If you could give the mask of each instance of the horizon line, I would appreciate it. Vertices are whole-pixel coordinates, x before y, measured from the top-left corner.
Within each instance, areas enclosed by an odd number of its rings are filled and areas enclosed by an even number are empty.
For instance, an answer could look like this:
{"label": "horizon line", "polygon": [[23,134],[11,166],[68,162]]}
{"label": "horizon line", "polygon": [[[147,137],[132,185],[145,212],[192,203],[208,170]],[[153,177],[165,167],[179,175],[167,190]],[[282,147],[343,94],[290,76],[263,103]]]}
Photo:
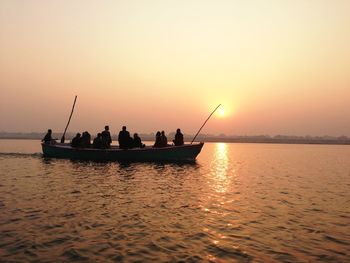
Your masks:
{"label": "horizon line", "polygon": [[[206,133],[199,133],[198,136],[203,136],[219,138],[247,138],[251,137],[251,138],[255,137],[266,138],[284,137],[297,138],[311,138],[346,138],[350,138],[350,135],[327,135],[329,134],[321,135],[314,135],[308,134],[304,135],[282,134],[253,134],[249,135],[245,134],[228,134],[222,133],[218,134]],[[0,131],[0,135],[4,134],[13,135],[41,135],[46,133],[46,131],[44,132],[33,131],[29,132],[15,131]],[[144,135],[149,136],[155,135],[155,132],[136,132],[140,135]],[[65,134],[75,134],[78,132],[74,131],[70,131]],[[184,133],[184,135],[189,136],[194,136],[194,134],[190,133]],[[54,135],[63,134],[63,132],[53,132]],[[175,132],[168,132],[167,135],[171,135],[176,133]],[[114,133],[111,134],[113,135],[118,135],[118,132]]]}

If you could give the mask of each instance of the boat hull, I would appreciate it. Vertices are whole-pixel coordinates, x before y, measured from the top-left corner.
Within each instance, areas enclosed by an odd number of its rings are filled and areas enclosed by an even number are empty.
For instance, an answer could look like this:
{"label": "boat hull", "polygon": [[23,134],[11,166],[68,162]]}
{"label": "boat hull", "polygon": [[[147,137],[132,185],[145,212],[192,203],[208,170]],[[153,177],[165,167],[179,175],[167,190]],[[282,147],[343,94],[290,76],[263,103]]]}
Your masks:
{"label": "boat hull", "polygon": [[54,144],[48,144],[42,143],[43,156],[47,157],[69,159],[82,160],[105,161],[139,161],[143,162],[152,161],[162,161],[179,162],[194,161],[205,143],[189,144],[181,146],[171,146],[160,148],[155,148],[148,146],[144,148],[137,148],[125,150],[119,148],[115,146],[108,149],[78,148],[74,148],[67,144],[58,143]]}

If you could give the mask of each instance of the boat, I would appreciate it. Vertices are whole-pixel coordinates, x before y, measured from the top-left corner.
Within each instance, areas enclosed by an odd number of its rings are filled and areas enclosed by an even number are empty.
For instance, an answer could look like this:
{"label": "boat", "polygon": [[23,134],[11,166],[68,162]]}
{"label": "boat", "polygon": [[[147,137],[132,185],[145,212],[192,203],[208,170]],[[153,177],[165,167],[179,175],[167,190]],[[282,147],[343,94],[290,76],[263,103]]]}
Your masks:
{"label": "boat", "polygon": [[199,153],[200,153],[204,143],[200,142],[201,143],[189,144],[185,144],[181,146],[168,146],[160,148],[156,148],[151,146],[147,146],[143,148],[121,149],[117,146],[112,146],[107,149],[83,148],[76,148],[72,147],[67,143],[57,143],[53,144],[49,143],[42,143],[43,156],[47,157],[69,159],[78,160],[101,161],[111,161],[144,162],[194,162]]}
{"label": "boat", "polygon": [[47,157],[80,160],[103,161],[107,161],[148,162],[146,161],[155,162],[194,162],[204,145],[204,142],[197,143],[193,143],[200,132],[210,118],[221,105],[220,104],[214,109],[195,135],[190,144],[186,144],[179,146],[170,145],[165,147],[157,147],[147,146],[143,148],[121,149],[117,146],[112,146],[108,149],[82,148],[71,147],[69,143],[64,143],[65,139],[65,135],[69,125],[75,106],[77,100],[77,96],[75,96],[71,112],[59,144],[55,140],[48,143],[43,142],[42,145],[43,156]]}

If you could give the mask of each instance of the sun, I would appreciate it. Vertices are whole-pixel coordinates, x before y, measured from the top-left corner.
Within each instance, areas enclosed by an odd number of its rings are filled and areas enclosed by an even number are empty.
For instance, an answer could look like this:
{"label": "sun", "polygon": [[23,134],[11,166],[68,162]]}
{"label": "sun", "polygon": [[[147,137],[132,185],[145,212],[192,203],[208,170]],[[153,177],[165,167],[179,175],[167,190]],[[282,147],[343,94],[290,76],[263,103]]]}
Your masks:
{"label": "sun", "polygon": [[218,110],[218,116],[223,117],[225,116],[225,109],[221,106]]}

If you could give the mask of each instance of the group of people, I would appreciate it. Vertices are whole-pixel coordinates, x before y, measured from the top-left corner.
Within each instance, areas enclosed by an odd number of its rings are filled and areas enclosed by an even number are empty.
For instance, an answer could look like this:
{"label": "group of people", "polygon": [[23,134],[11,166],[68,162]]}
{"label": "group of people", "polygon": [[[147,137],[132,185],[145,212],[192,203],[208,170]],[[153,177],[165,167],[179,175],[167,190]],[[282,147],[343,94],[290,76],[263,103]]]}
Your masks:
{"label": "group of people", "polygon": [[89,132],[86,131],[82,133],[83,134],[77,133],[76,136],[72,139],[71,144],[72,147],[87,148],[91,147],[91,134],[90,136]]}
{"label": "group of people", "polygon": [[100,133],[99,132],[95,138],[94,138],[92,146],[97,149],[105,149],[110,148],[111,142],[112,144],[112,139],[109,130],[109,126],[105,126],[105,130]]}
{"label": "group of people", "polygon": [[168,146],[168,141],[164,131],[160,132],[161,131],[157,131],[154,145],[152,146],[155,147],[164,147]]}
{"label": "group of people", "polygon": [[[156,133],[156,137],[155,142],[153,147],[163,147],[170,146],[168,143],[168,141],[164,131],[160,132],[159,131]],[[174,145],[176,146],[180,146],[184,144],[184,139],[183,134],[182,134],[180,129],[177,129],[175,136],[175,138],[173,141]]]}
{"label": "group of people", "polygon": [[123,126],[121,131],[119,132],[118,139],[119,146],[121,149],[140,148],[144,148],[145,146],[146,145],[142,143],[141,139],[138,135],[137,133],[134,133],[133,137],[131,137],[129,132],[126,130],[126,126]]}
{"label": "group of people", "polygon": [[[107,149],[111,147],[112,139],[109,129],[109,126],[105,126],[105,130],[100,133],[93,139],[93,143],[91,145],[91,135],[86,131],[81,134],[77,133],[75,137],[71,141],[71,146],[77,148],[88,148],[92,147],[98,149]],[[124,125],[119,133],[118,138],[119,148],[124,149],[139,148],[143,148],[145,147],[137,133],[134,133],[132,138]],[[167,138],[164,131],[161,132],[157,131],[155,141],[153,147],[164,147],[169,146]],[[184,138],[182,133],[180,129],[177,129],[173,142],[175,146],[180,146],[184,144]],[[52,137],[52,131],[50,128],[42,141],[46,143],[51,143],[55,141]]]}
{"label": "group of people", "polygon": [[[120,131],[118,136],[119,148],[123,149],[140,148],[145,147],[137,133],[134,133],[133,137],[131,137],[129,132],[126,130],[126,126],[123,126],[121,131]],[[109,130],[109,126],[105,126],[105,130],[98,134],[93,140],[92,147],[98,149],[107,149],[111,147],[112,142],[112,138]],[[74,147],[86,148],[91,147],[91,137],[88,132],[84,132],[82,136],[78,132],[71,142],[71,146]],[[87,140],[90,140],[88,145]]]}

